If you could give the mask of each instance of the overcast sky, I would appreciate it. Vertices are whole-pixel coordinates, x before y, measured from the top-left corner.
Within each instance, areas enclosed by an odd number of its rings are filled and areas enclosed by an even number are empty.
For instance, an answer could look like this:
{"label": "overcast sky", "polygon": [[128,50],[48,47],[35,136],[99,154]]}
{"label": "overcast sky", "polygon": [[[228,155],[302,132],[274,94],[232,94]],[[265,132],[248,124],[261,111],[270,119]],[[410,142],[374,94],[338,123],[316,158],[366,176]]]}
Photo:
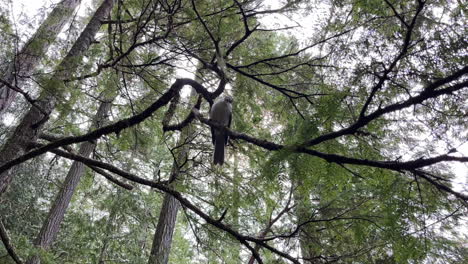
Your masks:
{"label": "overcast sky", "polygon": [[[58,2],[61,0],[9,0],[9,5],[12,10],[11,19],[16,22],[17,32],[23,33],[26,38],[33,34],[35,30],[43,18],[44,12],[40,12],[40,8],[46,8],[49,12],[53,4]],[[304,41],[309,34],[307,33],[313,30],[314,25],[317,20],[310,16],[306,17],[300,17],[291,20],[281,15],[275,15],[274,19],[265,20],[261,21],[270,26],[296,26],[300,23],[296,21],[307,21],[307,24],[300,28],[289,31],[290,34],[294,34]],[[457,177],[454,181],[454,189],[457,191],[461,191],[468,192],[468,164],[458,163],[456,162],[451,164]],[[78,15],[82,16],[86,13],[86,9],[92,6],[92,0],[82,0],[80,7],[79,5]],[[457,150],[465,156],[468,156],[468,141],[457,147]],[[279,7],[277,0],[269,0],[265,3],[274,8]],[[26,22],[31,23],[36,28],[31,28],[20,25]],[[179,71],[177,75],[183,75],[188,74],[189,71]],[[318,13],[325,14],[326,10],[322,10]]]}

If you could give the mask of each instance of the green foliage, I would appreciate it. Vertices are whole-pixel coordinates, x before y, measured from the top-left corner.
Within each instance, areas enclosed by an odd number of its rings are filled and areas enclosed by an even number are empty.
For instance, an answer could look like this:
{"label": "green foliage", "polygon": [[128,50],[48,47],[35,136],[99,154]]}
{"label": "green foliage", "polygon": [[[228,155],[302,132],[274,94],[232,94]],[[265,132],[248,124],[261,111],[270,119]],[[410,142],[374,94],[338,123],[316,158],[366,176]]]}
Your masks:
{"label": "green foliage", "polygon": [[[209,127],[194,119],[188,131],[162,131],[168,105],[137,125],[100,138],[91,158],[108,163],[148,180],[167,182],[180,164],[177,180],[169,185],[206,214],[245,236],[268,239],[268,245],[296,257],[321,259],[325,261],[343,263],[462,263],[467,256],[467,238],[458,232],[467,215],[464,204],[408,170],[390,170],[341,162],[329,162],[319,156],[296,152],[299,148],[364,161],[402,161],[435,156],[464,142],[467,128],[466,89],[425,101],[410,108],[386,114],[348,134],[310,146],[305,143],[325,134],[345,129],[375,111],[417,95],[425,85],[446,76],[467,64],[465,34],[466,4],[429,0],[416,21],[405,52],[390,71],[385,73],[401,52],[408,29],[400,19],[410,23],[419,1],[390,1],[395,11],[383,0],[291,1],[282,9],[272,11],[261,1],[193,1],[203,21],[198,18],[191,1],[184,1],[170,13],[165,1],[118,1],[111,16],[84,57],[76,58],[80,65],[69,76],[78,79],[64,83],[45,73],[57,64],[58,51],[45,59],[37,89],[54,96],[58,103],[45,128],[46,132],[64,136],[82,135],[93,129],[91,122],[103,98],[114,100],[106,125],[138,114],[155,102],[181,74],[179,68],[194,72],[208,90],[215,91],[220,78],[214,71],[218,51],[225,58],[229,85],[226,92],[234,97],[232,130],[259,139],[285,145],[281,150],[272,151],[239,139],[230,140],[225,165],[221,167],[211,165],[212,145]],[[18,167],[17,176],[0,202],[0,213],[21,256],[41,255],[42,263],[147,263],[165,194],[135,183],[132,191],[124,190],[87,168],[75,192],[56,241],[50,250],[39,250],[31,246],[72,162],[48,154]],[[169,263],[248,263],[252,253],[232,235],[206,222],[186,206],[179,211],[171,247]],[[308,11],[314,14],[314,26],[308,36],[288,35],[263,17],[282,22],[272,15],[293,18]],[[169,124],[179,124],[189,115],[195,100],[183,94]],[[437,181],[449,187],[454,175],[444,163],[425,168]],[[290,263],[285,259],[264,248],[257,250],[265,263]],[[11,22],[0,8],[0,37],[12,37]],[[11,58],[10,48],[2,46],[0,58]],[[207,117],[209,105],[204,99],[199,112]],[[246,36],[242,12],[248,17],[247,25],[253,32]],[[227,54],[232,45],[244,37],[244,41]],[[84,25],[88,18],[79,18],[76,25]],[[382,79],[380,89],[372,90]],[[0,258],[6,252],[0,247]],[[65,50],[65,43],[56,42]],[[1,144],[7,139],[2,133]]]}

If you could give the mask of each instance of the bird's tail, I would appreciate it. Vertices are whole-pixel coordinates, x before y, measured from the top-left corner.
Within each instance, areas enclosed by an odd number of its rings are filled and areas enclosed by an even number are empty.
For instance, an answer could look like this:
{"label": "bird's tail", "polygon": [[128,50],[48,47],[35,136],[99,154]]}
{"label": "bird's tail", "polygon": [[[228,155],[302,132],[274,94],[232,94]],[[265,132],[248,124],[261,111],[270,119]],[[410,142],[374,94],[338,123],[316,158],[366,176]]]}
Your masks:
{"label": "bird's tail", "polygon": [[218,133],[218,135],[216,135],[215,141],[215,145],[213,157],[213,162],[216,166],[216,164],[223,165],[224,161],[225,149],[224,151],[225,146],[224,141],[224,137],[222,133]]}

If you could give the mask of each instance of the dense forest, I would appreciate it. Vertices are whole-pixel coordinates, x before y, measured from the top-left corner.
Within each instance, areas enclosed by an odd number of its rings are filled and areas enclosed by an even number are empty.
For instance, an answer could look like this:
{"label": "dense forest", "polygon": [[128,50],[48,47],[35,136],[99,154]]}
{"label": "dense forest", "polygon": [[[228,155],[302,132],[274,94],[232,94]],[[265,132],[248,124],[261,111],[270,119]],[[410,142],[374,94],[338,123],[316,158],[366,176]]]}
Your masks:
{"label": "dense forest", "polygon": [[[0,263],[16,264],[61,263],[142,263],[155,264],[178,263],[307,263],[466,263],[468,259],[468,41],[468,3],[460,0],[215,0],[71,0],[25,1],[39,6],[34,13],[26,12],[13,0],[0,2],[0,239]],[[232,98],[232,122],[228,127],[209,117],[212,106],[228,97]],[[213,165],[212,130],[228,136],[223,165]]]}

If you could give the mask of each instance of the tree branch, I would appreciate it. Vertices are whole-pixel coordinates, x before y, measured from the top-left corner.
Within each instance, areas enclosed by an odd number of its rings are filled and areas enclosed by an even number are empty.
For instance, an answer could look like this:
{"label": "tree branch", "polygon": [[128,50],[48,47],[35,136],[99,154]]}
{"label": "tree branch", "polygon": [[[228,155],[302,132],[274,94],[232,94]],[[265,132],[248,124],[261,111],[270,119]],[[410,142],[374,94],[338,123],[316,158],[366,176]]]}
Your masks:
{"label": "tree branch", "polygon": [[[360,118],[365,116],[365,114],[377,91],[381,89],[388,78],[388,76],[393,70],[401,59],[402,59],[407,52],[408,52],[411,41],[412,34],[418,17],[424,6],[424,3],[420,3],[418,7],[410,25],[408,25],[404,22],[405,25],[407,25],[407,30],[403,43],[401,50],[389,66],[384,70],[383,76],[379,77],[379,81],[372,89],[370,94],[361,110],[360,114]],[[388,2],[386,1],[388,5]]]}
{"label": "tree branch", "polygon": [[[302,153],[317,157],[329,162],[336,163],[340,165],[347,164],[373,167],[390,170],[398,172],[406,171],[410,172],[417,169],[433,165],[442,162],[454,161],[459,162],[468,162],[468,157],[461,157],[451,156],[447,154],[437,156],[429,158],[422,158],[405,162],[395,161],[380,161],[364,159],[353,158],[335,154],[325,153],[310,149],[300,145],[298,146],[287,146],[279,144],[262,139],[255,138],[245,134],[234,131],[202,116],[197,111],[193,111],[197,118],[203,123],[217,128],[226,130],[232,139],[240,139],[268,150],[274,151],[285,150],[298,153]],[[465,195],[458,193],[455,195],[462,200],[467,200]],[[456,192],[447,187],[441,189],[450,193],[455,194]]]}
{"label": "tree branch", "polygon": [[424,179],[434,186],[438,189],[452,194],[458,198],[465,201],[468,201],[468,195],[465,195],[461,193],[459,193],[455,191],[449,187],[443,184],[439,183],[432,179],[423,172],[419,170],[412,170],[411,172],[415,175],[420,177]]}
{"label": "tree branch", "polygon": [[22,264],[24,263],[20,257],[17,254],[15,249],[11,243],[6,229],[4,226],[2,219],[0,217],[0,237],[5,247],[5,248],[12,259],[18,264]]}
{"label": "tree branch", "polygon": [[426,88],[418,95],[410,98],[401,102],[395,103],[376,110],[372,113],[366,116],[362,116],[354,123],[348,127],[337,131],[322,135],[304,143],[303,146],[313,146],[328,140],[334,139],[341,136],[355,133],[360,128],[364,127],[372,121],[386,114],[419,104],[430,98],[435,98],[441,95],[449,94],[462,89],[468,87],[468,81],[464,81],[445,88],[436,90],[437,88],[456,80],[464,75],[468,74],[468,66],[465,67],[447,77],[434,82],[426,86]]}
{"label": "tree branch", "polygon": [[206,90],[202,85],[195,81],[190,79],[178,79],[171,85],[170,89],[151,105],[140,113],[128,118],[119,121],[115,123],[92,131],[84,135],[72,137],[66,137],[29,152],[17,158],[7,162],[0,166],[0,174],[12,167],[37,156],[46,153],[46,152],[59,147],[76,143],[95,140],[101,137],[101,136],[113,133],[119,134],[122,130],[138,124],[148,118],[156,111],[168,103],[180,90],[185,85],[190,85],[201,95],[210,99],[211,101],[211,93]]}
{"label": "tree branch", "polygon": [[256,257],[257,261],[262,260],[258,254],[249,244],[249,242],[255,243],[265,248],[278,255],[287,259],[296,264],[300,264],[297,260],[288,254],[281,251],[269,245],[261,239],[249,236],[243,235],[239,233],[227,225],[211,217],[189,201],[189,200],[183,197],[181,193],[173,189],[166,184],[166,182],[157,182],[145,179],[128,172],[121,170],[113,165],[88,158],[57,149],[48,150],[61,156],[84,163],[89,166],[96,166],[110,171],[125,178],[127,180],[154,188],[171,195],[176,199],[185,207],[203,219],[208,223],[228,233],[249,249]]}

